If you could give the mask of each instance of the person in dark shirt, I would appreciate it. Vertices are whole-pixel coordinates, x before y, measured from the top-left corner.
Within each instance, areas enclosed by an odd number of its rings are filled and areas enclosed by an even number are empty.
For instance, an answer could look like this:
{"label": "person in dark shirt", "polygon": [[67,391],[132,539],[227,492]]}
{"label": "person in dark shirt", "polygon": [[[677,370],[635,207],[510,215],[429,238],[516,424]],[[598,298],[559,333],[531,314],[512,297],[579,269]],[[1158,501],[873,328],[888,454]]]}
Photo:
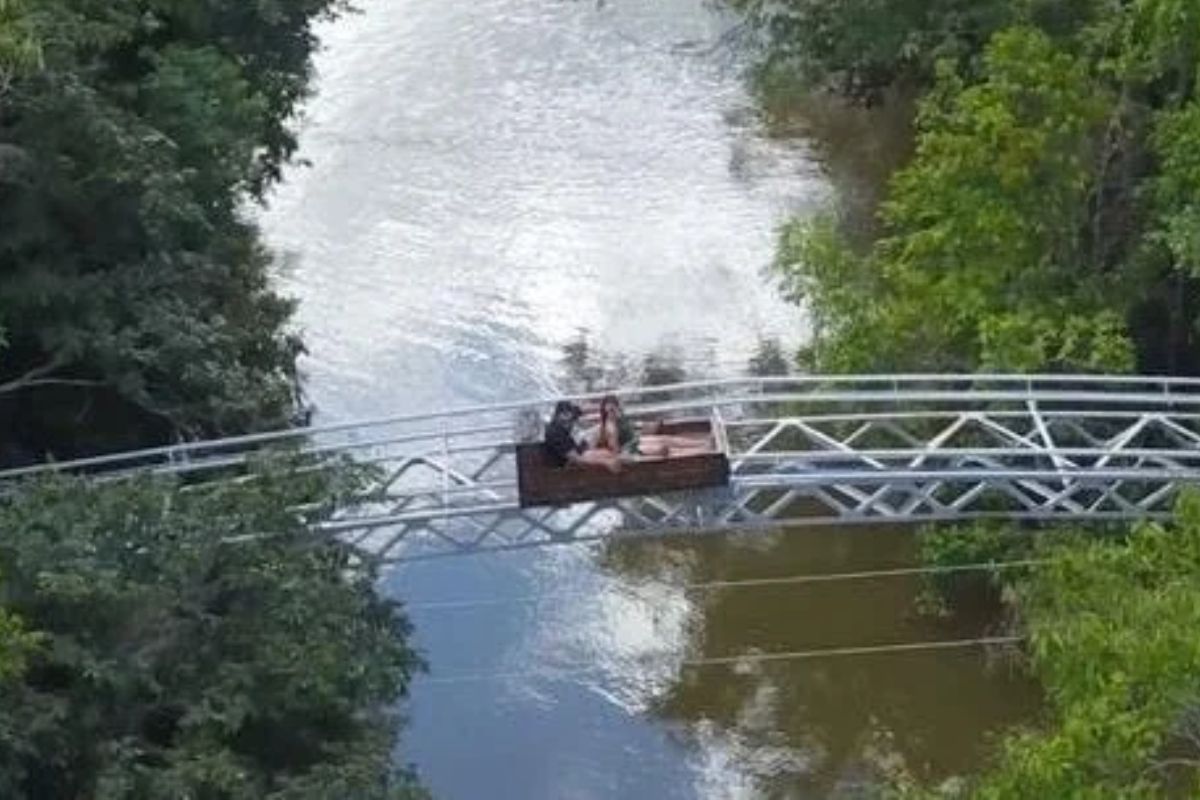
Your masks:
{"label": "person in dark shirt", "polygon": [[582,415],[582,410],[576,405],[567,401],[561,401],[556,405],[552,418],[546,426],[544,434],[543,448],[550,463],[559,468],[572,464],[588,467],[603,468],[615,473],[621,470],[621,462],[617,454],[602,448],[588,448],[586,444],[575,437],[574,430],[577,422]]}

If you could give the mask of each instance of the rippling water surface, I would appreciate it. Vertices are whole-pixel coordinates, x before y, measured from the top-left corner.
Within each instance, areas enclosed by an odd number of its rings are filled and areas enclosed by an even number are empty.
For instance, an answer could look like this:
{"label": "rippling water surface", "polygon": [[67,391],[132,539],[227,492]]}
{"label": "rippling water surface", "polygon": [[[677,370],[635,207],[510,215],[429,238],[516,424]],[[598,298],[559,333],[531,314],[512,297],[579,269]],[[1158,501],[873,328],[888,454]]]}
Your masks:
{"label": "rippling water surface", "polygon": [[[304,124],[301,155],[313,164],[292,170],[262,220],[270,241],[284,256],[283,288],[301,300],[299,316],[312,353],[304,364],[323,421],[551,394],[568,380],[563,351],[573,352],[576,373],[585,350],[608,362],[680,361],[692,372],[727,372],[744,363],[764,339],[795,343],[805,332],[796,310],[781,303],[763,276],[780,220],[823,203],[829,186],[805,141],[775,142],[762,135],[724,35],[731,22],[698,0],[359,0],[360,13],[324,27],[319,88]],[[388,590],[409,603],[432,674],[416,683],[401,758],[415,763],[439,798],[494,799],[807,797],[856,791],[879,761],[900,759],[935,777],[969,765],[989,728],[1028,712],[1031,690],[973,655],[809,666],[686,668],[685,659],[939,634],[908,615],[913,585],[703,593],[686,588],[691,582],[900,562],[910,557],[905,539],[838,535],[716,540],[690,549],[640,545],[604,552],[568,548],[422,564],[389,575]]]}
{"label": "rippling water surface", "polygon": [[295,172],[274,198],[266,225],[276,246],[294,257],[287,288],[303,300],[301,320],[309,334],[313,393],[327,415],[336,417],[518,396],[555,385],[562,345],[586,332],[593,345],[625,354],[680,347],[695,357],[730,359],[748,352],[760,337],[795,336],[801,326],[759,275],[770,257],[773,229],[786,209],[814,202],[825,188],[802,143],[784,147],[761,139],[730,53],[717,43],[728,22],[703,9],[699,0],[441,0],[365,0],[360,14],[326,27],[319,96],[310,106],[301,152],[314,166]]}

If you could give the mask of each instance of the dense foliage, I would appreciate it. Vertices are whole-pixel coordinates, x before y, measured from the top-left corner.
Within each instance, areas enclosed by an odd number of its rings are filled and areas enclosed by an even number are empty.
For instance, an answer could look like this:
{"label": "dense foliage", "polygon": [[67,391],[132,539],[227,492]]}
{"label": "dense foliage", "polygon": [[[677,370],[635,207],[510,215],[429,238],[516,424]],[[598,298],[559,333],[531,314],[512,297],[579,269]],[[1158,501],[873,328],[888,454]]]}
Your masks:
{"label": "dense foliage", "polygon": [[[7,696],[14,682],[24,676],[29,657],[36,652],[41,641],[40,637],[27,631],[21,619],[0,607],[0,696]],[[0,583],[0,592],[4,591]]]}
{"label": "dense foliage", "polygon": [[[1043,680],[1053,722],[1043,729],[1015,732],[1005,738],[992,768],[957,789],[956,794],[1000,800],[1022,797],[1073,798],[1191,796],[1200,788],[1200,643],[1194,629],[1200,614],[1200,495],[1182,497],[1171,526],[1145,525],[1123,536],[1094,535],[1094,531],[1060,531],[1045,538],[1016,537],[996,526],[932,534],[926,540],[927,555],[944,564],[1033,556],[1043,565],[1005,576],[1003,584],[1030,640],[1028,652],[1033,670]],[[926,796],[920,789],[902,790],[903,795]]]}
{"label": "dense foliage", "polygon": [[976,793],[980,798],[1101,796],[1129,798],[1158,796],[1166,784],[1190,794],[1200,788],[1200,671],[1200,640],[1194,628],[1200,616],[1200,500],[1190,496],[1179,505],[1176,523],[1169,528],[1143,526],[1125,543],[1097,542],[1054,547],[1045,554],[1052,560],[1044,572],[1018,585],[1031,642],[1030,655],[1048,690],[1058,722],[1048,734],[1032,732],[1008,738],[998,768],[983,779]]}
{"label": "dense foliage", "polygon": [[[0,0],[0,468],[22,461],[287,424],[299,403],[294,363],[302,344],[287,328],[292,307],[268,285],[269,257],[242,206],[263,196],[297,146],[288,124],[309,88],[314,22],[344,9],[343,0]],[[265,471],[254,480],[204,489],[148,480],[97,487],[66,479],[30,486],[0,501],[0,798],[394,799],[421,796],[410,773],[395,768],[398,704],[419,661],[408,647],[408,621],[336,547],[313,539],[293,508],[326,504],[355,486],[353,473]]]}
{"label": "dense foliage", "polygon": [[0,4],[0,98],[6,92],[13,79],[19,71],[35,68],[41,64],[41,50],[31,31],[21,0],[3,0]]}
{"label": "dense foliage", "polygon": [[[913,153],[890,177],[874,225],[850,224],[837,213],[791,222],[782,233],[776,267],[787,296],[806,307],[815,334],[801,361],[819,370],[1200,371],[1200,4],[1194,0],[931,0],[728,0],[746,13],[766,45],[760,88],[830,92],[850,103],[876,103],[904,93],[918,95]],[[1200,499],[1184,499],[1173,526],[1028,537],[1000,524],[927,535],[923,555],[937,564],[1042,556],[1053,562],[1048,568],[941,577],[934,585],[942,599],[980,588],[1006,600],[1030,638],[1029,663],[1046,688],[1054,717],[1048,726],[1006,736],[993,769],[957,788],[983,798],[1192,796],[1200,787],[1200,638]]]}
{"label": "dense foliage", "polygon": [[270,260],[239,206],[262,195],[296,147],[288,123],[308,89],[314,20],[339,11],[342,0],[1,0],[0,5],[0,326],[0,451],[21,449],[26,458],[68,454],[177,436],[231,432],[286,423],[296,407],[295,360],[301,344],[286,328],[292,305],[272,292],[266,277]]}
{"label": "dense foliage", "polygon": [[[837,217],[794,222],[783,233],[777,266],[790,296],[807,305],[817,331],[807,362],[824,370],[914,369],[1107,370],[1145,369],[1195,372],[1200,366],[1197,266],[1200,195],[1200,103],[1195,94],[1200,32],[1200,4],[1187,0],[1082,1],[1071,4],[1071,13],[1035,2],[940,4],[797,1],[780,5],[751,3],[760,15],[774,8],[771,29],[805,55],[802,68],[829,81],[866,70],[893,82],[909,76],[923,86],[914,156],[892,178],[880,212],[880,237],[863,248],[843,235]],[[854,57],[883,65],[877,69],[805,45],[821,28],[805,22],[817,12],[887,51],[876,58],[869,47],[853,48]],[[859,24],[868,7],[876,12],[870,28]],[[771,52],[787,55],[790,49],[779,44]]]}
{"label": "dense foliage", "polygon": [[7,798],[314,798],[397,798],[418,796],[408,775],[391,768],[398,720],[390,709],[404,694],[417,660],[405,643],[409,627],[397,608],[377,596],[367,573],[348,570],[344,552],[314,540],[289,507],[333,497],[350,487],[320,476],[267,472],[254,482],[193,491],[149,480],[84,490],[78,482],[63,479],[33,486],[0,507],[0,600],[0,687],[0,796]]}
{"label": "dense foliage", "polygon": [[768,45],[760,76],[768,84],[796,79],[830,86],[851,99],[870,102],[880,100],[884,89],[899,81],[918,81],[928,77],[939,58],[968,59],[995,30],[1013,18],[1015,3],[1005,0],[786,0],[728,0],[729,4],[744,14]]}

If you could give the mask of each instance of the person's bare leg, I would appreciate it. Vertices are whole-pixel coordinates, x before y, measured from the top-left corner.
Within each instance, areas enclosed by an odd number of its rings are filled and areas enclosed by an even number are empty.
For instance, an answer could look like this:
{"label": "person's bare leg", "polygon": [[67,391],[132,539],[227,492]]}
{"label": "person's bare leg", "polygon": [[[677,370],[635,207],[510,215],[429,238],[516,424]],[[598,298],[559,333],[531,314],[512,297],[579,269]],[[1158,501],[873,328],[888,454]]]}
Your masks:
{"label": "person's bare leg", "polygon": [[606,449],[600,448],[594,448],[585,451],[574,458],[575,462],[587,467],[606,469],[613,473],[619,473],[622,468],[622,462],[616,455]]}
{"label": "person's bare leg", "polygon": [[660,441],[660,437],[652,436],[639,438],[638,443],[638,451],[640,456],[650,458],[665,458],[668,454],[668,446],[664,443]]}
{"label": "person's bare leg", "polygon": [[712,437],[706,435],[688,436],[676,436],[663,437],[667,440],[668,447],[686,449],[690,448],[697,449],[712,449],[713,445]]}
{"label": "person's bare leg", "polygon": [[686,451],[690,454],[695,453],[711,452],[713,448],[711,440],[707,437],[694,437],[663,435],[644,436],[640,441],[639,446],[645,454],[652,451],[659,457],[665,457]]}
{"label": "person's bare leg", "polygon": [[668,448],[668,458],[679,458],[691,456],[704,455],[712,454],[713,450],[710,446],[703,444],[698,445],[694,443],[683,447],[672,447]]}

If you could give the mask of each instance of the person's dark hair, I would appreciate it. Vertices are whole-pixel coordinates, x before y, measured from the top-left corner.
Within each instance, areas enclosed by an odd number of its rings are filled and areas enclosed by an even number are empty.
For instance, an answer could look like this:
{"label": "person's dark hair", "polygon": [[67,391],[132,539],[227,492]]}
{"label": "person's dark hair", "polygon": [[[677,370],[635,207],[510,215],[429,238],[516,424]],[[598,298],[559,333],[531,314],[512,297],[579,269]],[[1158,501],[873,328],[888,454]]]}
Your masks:
{"label": "person's dark hair", "polygon": [[610,394],[603,397],[600,402],[600,413],[598,443],[602,446],[606,446],[615,448],[615,443],[608,443],[608,426],[610,411],[619,422],[623,412],[619,399],[614,395]]}
{"label": "person's dark hair", "polygon": [[570,417],[573,419],[577,419],[582,416],[582,409],[577,405],[569,401],[564,400],[557,403],[554,409],[554,417]]}

